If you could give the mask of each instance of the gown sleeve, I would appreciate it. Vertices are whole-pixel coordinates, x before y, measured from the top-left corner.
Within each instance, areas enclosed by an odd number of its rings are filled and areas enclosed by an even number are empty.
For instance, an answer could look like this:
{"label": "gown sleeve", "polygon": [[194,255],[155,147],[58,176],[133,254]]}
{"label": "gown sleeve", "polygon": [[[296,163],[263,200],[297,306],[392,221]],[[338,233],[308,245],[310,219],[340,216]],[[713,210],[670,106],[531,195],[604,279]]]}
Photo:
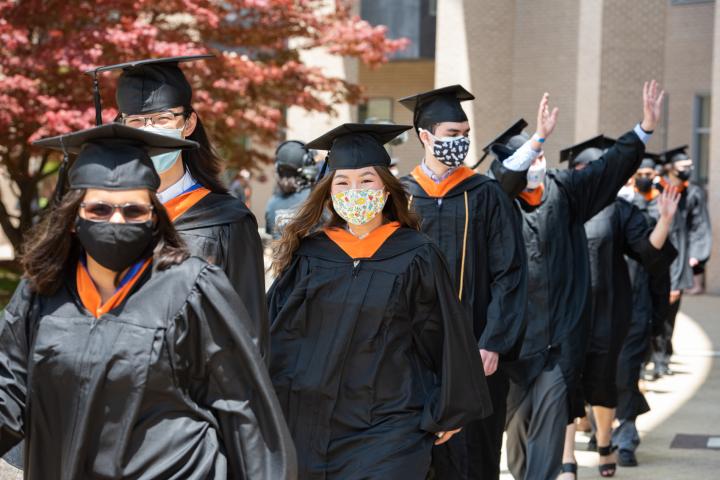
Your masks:
{"label": "gown sleeve", "polygon": [[651,243],[649,239],[652,230],[645,217],[637,207],[623,200],[617,200],[618,209],[620,213],[624,238],[624,254],[639,262],[649,274],[656,274],[668,269],[678,253],[668,238],[661,249],[656,249]]}
{"label": "gown sleeve", "polygon": [[0,321],[0,455],[3,455],[24,438],[24,423],[27,389],[28,339],[30,310],[33,302],[33,296],[27,283],[23,280],[16,290],[10,302],[3,312]]}
{"label": "gown sleeve", "polygon": [[470,320],[466,317],[458,300],[449,272],[441,254],[435,246],[428,246],[413,261],[406,295],[411,317],[414,343],[421,358],[435,373],[437,387],[430,395],[426,403],[421,422],[421,429],[430,432],[446,431],[461,427],[470,421],[488,416],[492,410],[481,358],[475,344]]}
{"label": "gown sleeve", "polygon": [[527,187],[527,169],[520,171],[516,171],[509,169],[502,163],[501,159],[496,159],[491,163],[490,172],[500,185],[502,189],[512,201]]}
{"label": "gown sleeve", "polygon": [[509,199],[496,187],[491,190],[495,195],[490,195],[486,204],[485,221],[480,224],[481,234],[487,238],[487,263],[490,274],[490,299],[487,310],[487,321],[479,340],[477,347],[505,355],[517,344],[525,328],[527,301],[527,268],[526,253],[522,235],[522,227],[518,222]]}
{"label": "gown sleeve", "polygon": [[583,170],[565,170],[558,172],[558,179],[565,188],[570,197],[570,206],[576,221],[584,223],[588,221],[603,209],[615,200],[617,192],[636,171],[645,151],[645,145],[634,131],[630,131],[619,138],[616,143],[605,152],[601,158],[588,164]]}
{"label": "gown sleeve", "polygon": [[305,257],[295,255],[290,265],[273,283],[268,292],[267,299],[270,325],[272,325],[280,312],[283,308],[294,289],[299,286],[301,281],[307,274],[309,269]]}
{"label": "gown sleeve", "polygon": [[689,257],[697,259],[702,263],[707,261],[710,257],[712,246],[712,235],[710,219],[705,195],[703,191],[700,187],[696,185],[692,187],[692,194],[688,200],[690,204],[689,219]]}
{"label": "gown sleeve", "polygon": [[267,364],[269,357],[269,335],[265,291],[265,276],[262,245],[254,218],[248,215],[240,221],[228,225],[228,231],[224,251],[226,252],[223,269],[231,284],[239,295],[249,314],[253,324],[253,330],[258,339],[260,352]]}
{"label": "gown sleeve", "polygon": [[228,461],[228,478],[296,479],[297,473],[297,462],[293,443],[264,363],[247,327],[250,320],[246,309],[221,270],[210,264],[199,274],[195,288],[188,299],[185,314],[176,319],[175,350],[189,368],[189,392],[193,400],[214,414]]}

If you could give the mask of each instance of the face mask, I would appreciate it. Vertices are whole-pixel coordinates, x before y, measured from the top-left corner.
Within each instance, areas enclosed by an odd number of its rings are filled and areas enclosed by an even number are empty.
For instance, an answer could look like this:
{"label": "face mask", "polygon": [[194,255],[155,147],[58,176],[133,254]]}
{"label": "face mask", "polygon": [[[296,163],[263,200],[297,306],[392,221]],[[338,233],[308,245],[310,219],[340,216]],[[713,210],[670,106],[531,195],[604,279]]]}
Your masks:
{"label": "face mask", "polygon": [[469,138],[463,136],[457,137],[450,137],[438,138],[428,131],[424,130],[434,139],[433,148],[433,155],[442,163],[452,168],[462,165],[468,153],[470,142]]}
{"label": "face mask", "polygon": [[635,185],[638,191],[642,193],[648,193],[651,189],[653,185],[653,181],[651,178],[643,177],[635,177]]}
{"label": "face mask", "polygon": [[[178,150],[151,156],[152,162],[158,174],[162,174],[172,167],[180,156],[180,151]],[[158,128],[151,126],[142,127],[142,130],[178,139],[183,139],[183,133],[184,127],[177,129]]]}
{"label": "face mask", "polygon": [[621,187],[617,195],[618,197],[623,199],[629,202],[632,202],[634,198],[635,194],[635,192],[633,188],[629,186],[625,185],[626,186]]}
{"label": "face mask", "polygon": [[541,162],[532,164],[529,169],[527,173],[527,189],[533,190],[537,188],[543,184],[546,176],[547,166],[546,160],[544,158]]}
{"label": "face mask", "polygon": [[142,223],[124,223],[96,222],[78,217],[76,221],[76,232],[79,240],[88,255],[104,267],[116,272],[121,272],[142,258],[144,254],[149,253],[154,247],[154,229],[152,220]]}
{"label": "face mask", "polygon": [[676,176],[681,180],[684,181],[688,181],[690,178],[691,174],[691,170],[683,170],[681,171],[675,171]]}
{"label": "face mask", "polygon": [[340,217],[344,219],[347,223],[354,225],[362,225],[367,223],[377,216],[383,210],[387,197],[384,190],[364,189],[355,189],[337,193],[331,197],[334,209]]}

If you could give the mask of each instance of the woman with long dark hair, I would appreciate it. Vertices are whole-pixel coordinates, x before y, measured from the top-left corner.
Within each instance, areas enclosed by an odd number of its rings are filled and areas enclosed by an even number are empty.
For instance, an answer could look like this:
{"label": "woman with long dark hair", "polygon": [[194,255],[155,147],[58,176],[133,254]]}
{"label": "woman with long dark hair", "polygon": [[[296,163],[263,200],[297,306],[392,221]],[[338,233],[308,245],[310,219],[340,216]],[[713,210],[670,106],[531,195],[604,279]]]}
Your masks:
{"label": "woman with long dark hair", "polygon": [[229,194],[220,176],[223,169],[222,161],[213,147],[199,115],[193,107],[193,89],[178,63],[205,59],[213,55],[198,55],[145,60],[98,68],[95,72],[121,70],[116,89],[116,101],[119,113],[116,121],[125,125],[176,138],[185,138],[197,142],[199,146],[196,150],[167,152],[152,157],[153,164],[160,176],[159,199],[165,206],[176,229],[187,245],[192,255],[201,257],[221,268],[243,301],[256,324],[253,329],[262,353],[265,357],[267,342],[267,313],[266,309],[263,252],[256,219],[243,202]]}
{"label": "woman with long dark hair", "polygon": [[316,186],[294,219],[287,225],[275,251],[274,269],[278,277],[269,293],[271,328],[271,376],[299,453],[299,478],[346,479],[424,479],[429,469],[432,445],[445,442],[467,422],[489,414],[489,400],[481,360],[473,340],[471,325],[461,309],[441,253],[427,237],[418,231],[418,221],[408,210],[408,199],[398,180],[389,171],[390,159],[383,145],[410,126],[345,124],[308,144],[308,148],[329,150],[327,161],[329,172]]}
{"label": "woman with long dark hair", "polygon": [[192,143],[113,124],[39,141],[39,145],[79,155],[68,171],[68,190],[29,235],[22,258],[25,276],[0,319],[0,455],[25,438],[25,479],[142,478],[222,479],[231,478],[294,478],[296,466],[293,447],[269,378],[250,332],[254,323],[221,269],[190,255],[155,193],[161,181],[151,163],[150,155],[196,146]]}

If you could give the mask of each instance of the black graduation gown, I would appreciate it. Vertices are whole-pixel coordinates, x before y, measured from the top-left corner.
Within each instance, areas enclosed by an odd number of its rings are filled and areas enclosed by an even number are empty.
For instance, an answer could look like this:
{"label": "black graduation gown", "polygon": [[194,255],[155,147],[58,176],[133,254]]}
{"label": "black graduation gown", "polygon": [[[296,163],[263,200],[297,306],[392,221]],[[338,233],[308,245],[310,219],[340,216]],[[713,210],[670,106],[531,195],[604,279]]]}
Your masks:
{"label": "black graduation gown", "polygon": [[712,247],[712,232],[704,193],[698,185],[690,183],[682,193],[677,213],[674,218],[670,236],[670,240],[679,253],[670,270],[672,290],[683,290],[693,287],[693,271],[689,264],[689,258],[695,258],[702,262],[709,260]]}
{"label": "black graduation gown", "polygon": [[296,462],[292,443],[267,373],[250,333],[250,317],[221,270],[193,257],[182,264],[161,272],[145,271],[121,305],[97,319],[84,308],[78,296],[73,279],[51,296],[32,295],[25,281],[20,284],[0,321],[0,450],[3,454],[25,437],[25,479],[148,478],[186,479],[295,478]]}
{"label": "black graduation gown", "polygon": [[649,238],[652,229],[646,218],[637,207],[619,197],[585,224],[585,230],[588,241],[591,278],[591,339],[587,353],[596,354],[604,354],[617,358],[632,317],[632,287],[626,262],[625,255],[640,263],[646,272],[658,273],[668,268],[678,253],[668,240],[659,251],[650,243]]}
{"label": "black graduation gown", "polygon": [[[412,176],[403,177],[402,181],[412,198],[412,207],[421,219],[421,228],[438,246],[446,259],[457,295],[460,289],[464,261],[464,273],[461,303],[472,322],[478,348],[500,353],[503,360],[511,360],[517,356],[524,329],[527,298],[527,270],[521,233],[514,218],[512,204],[497,182],[484,175],[475,174],[461,182],[441,198],[431,197]],[[466,235],[466,218],[468,222]]]}
{"label": "black graduation gown", "polygon": [[619,198],[584,224],[588,243],[591,277],[591,294],[590,335],[583,382],[586,399],[590,404],[612,408],[617,406],[618,398],[616,384],[619,354],[631,325],[633,305],[632,285],[624,255],[637,261],[646,271],[655,275],[667,269],[677,253],[670,243],[666,241],[662,249],[656,249],[649,241],[651,227],[646,218],[636,206]]}
{"label": "black graduation gown", "polygon": [[174,226],[187,245],[192,255],[202,258],[222,269],[245,305],[251,320],[255,323],[252,327],[257,335],[262,356],[267,360],[267,355],[269,338],[265,291],[265,279],[262,244],[258,232],[257,220],[242,202],[228,194],[209,193],[174,221]]}
{"label": "black graduation gown", "polygon": [[[634,420],[637,416],[650,410],[648,403],[638,387],[642,366],[646,358],[650,343],[651,333],[660,333],[669,308],[670,278],[669,267],[650,273],[639,263],[631,258],[626,257],[632,290],[632,316],[630,326],[619,355],[616,382],[618,393],[617,418]],[[649,226],[653,228],[658,217],[656,200],[647,200],[637,192],[632,202],[644,216]],[[670,239],[665,244],[671,244]]]}
{"label": "black graduation gown", "polygon": [[513,379],[521,386],[529,386],[543,369],[557,362],[563,373],[570,395],[574,395],[586,348],[589,329],[590,296],[590,272],[584,223],[616,199],[617,191],[637,169],[645,149],[644,144],[632,130],[622,136],[600,159],[591,163],[583,170],[551,170],[547,173],[541,205],[533,207],[518,198],[523,217],[523,234],[527,251],[528,267],[528,321],[519,361],[515,362]]}
{"label": "black graduation gown", "polygon": [[291,265],[275,282],[269,292],[272,350],[271,375],[298,451],[300,479],[424,479],[428,471],[435,432],[453,429],[489,414],[489,401],[482,363],[440,252],[424,234],[402,227],[393,233],[372,257],[355,262],[322,232],[304,239]]}

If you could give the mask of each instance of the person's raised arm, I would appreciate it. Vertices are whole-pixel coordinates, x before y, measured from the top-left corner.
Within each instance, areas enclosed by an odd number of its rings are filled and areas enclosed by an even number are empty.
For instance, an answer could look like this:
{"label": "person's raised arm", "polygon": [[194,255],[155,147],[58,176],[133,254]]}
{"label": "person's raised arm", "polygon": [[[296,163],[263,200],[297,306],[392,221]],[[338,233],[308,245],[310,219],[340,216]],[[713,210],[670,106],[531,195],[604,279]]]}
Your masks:
{"label": "person's raised arm", "polygon": [[662,111],[664,92],[660,90],[657,82],[654,80],[643,85],[643,121],[630,131],[620,137],[598,160],[591,162],[583,170],[569,170],[560,172],[558,179],[565,187],[571,199],[572,212],[577,221],[585,223],[614,200],[618,191],[636,171],[644,153],[646,144],[657,125]]}
{"label": "person's raised arm", "polygon": [[542,152],[544,142],[553,132],[557,123],[559,110],[556,106],[551,112],[549,105],[549,94],[545,92],[538,107],[536,131],[530,139],[509,156],[503,158],[497,151],[498,158],[491,164],[490,171],[501,187],[511,200],[518,196],[527,187],[527,172],[534,161]]}
{"label": "person's raised arm", "polygon": [[649,238],[651,244],[658,250],[662,249],[666,241],[672,226],[674,216],[677,210],[681,195],[676,187],[671,187],[664,190],[658,198],[658,204],[659,218]]}
{"label": "person's raised arm", "polygon": [[515,172],[522,172],[527,171],[535,159],[542,151],[544,142],[553,132],[557,124],[559,109],[556,107],[550,110],[549,103],[549,93],[545,92],[538,107],[537,117],[536,130],[532,137],[527,141],[511,155],[505,159],[501,159],[504,167]]}

